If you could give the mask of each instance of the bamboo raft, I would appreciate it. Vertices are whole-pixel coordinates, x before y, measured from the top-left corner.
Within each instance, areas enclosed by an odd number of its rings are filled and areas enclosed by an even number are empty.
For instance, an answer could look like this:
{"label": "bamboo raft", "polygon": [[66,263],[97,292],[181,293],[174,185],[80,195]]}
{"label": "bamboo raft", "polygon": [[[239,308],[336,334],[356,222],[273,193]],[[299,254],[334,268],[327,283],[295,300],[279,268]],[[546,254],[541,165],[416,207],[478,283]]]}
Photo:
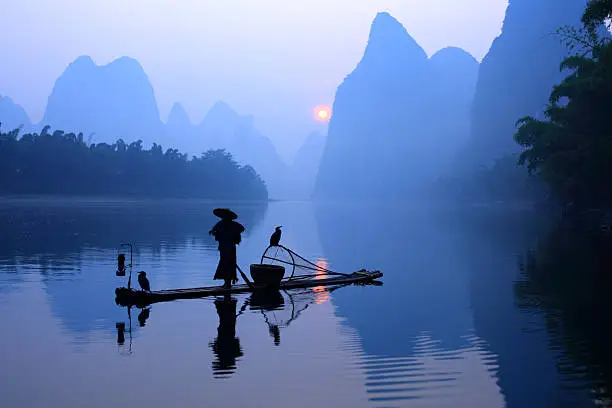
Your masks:
{"label": "bamboo raft", "polygon": [[245,284],[235,285],[228,289],[220,286],[193,288],[173,289],[154,291],[148,292],[131,288],[122,287],[115,289],[116,299],[116,303],[122,306],[128,306],[133,305],[144,306],[159,302],[163,302],[181,299],[189,299],[234,294],[271,290],[287,290],[312,287],[339,286],[361,284],[381,285],[382,283],[376,280],[383,276],[383,273],[379,271],[367,271],[363,270],[354,273],[339,276],[325,277],[310,277],[307,279],[302,279],[298,278],[282,281],[278,288],[271,288],[267,286],[256,286],[251,287]]}

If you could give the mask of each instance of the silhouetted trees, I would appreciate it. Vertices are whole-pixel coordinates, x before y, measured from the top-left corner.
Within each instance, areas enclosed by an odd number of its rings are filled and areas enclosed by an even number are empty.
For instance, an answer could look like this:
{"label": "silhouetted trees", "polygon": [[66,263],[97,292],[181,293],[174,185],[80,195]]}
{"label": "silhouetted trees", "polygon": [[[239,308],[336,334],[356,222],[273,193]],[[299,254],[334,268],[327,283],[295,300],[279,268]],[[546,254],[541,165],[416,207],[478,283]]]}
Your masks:
{"label": "silhouetted trees", "polygon": [[569,70],[570,74],[552,90],[544,121],[528,116],[519,120],[515,140],[525,148],[518,163],[527,165],[530,172],[538,174],[550,187],[552,192],[563,205],[572,204],[577,208],[595,208],[604,209],[612,207],[612,122],[610,118],[612,111],[612,46],[607,35],[602,35],[597,23],[611,14],[612,2],[601,0],[590,2],[584,17],[584,28],[578,29],[565,27],[561,30],[567,43],[574,54],[563,61],[561,68]]}
{"label": "silhouetted trees", "polygon": [[608,19],[612,16],[612,0],[590,0],[588,4],[584,14],[582,18],[583,23],[587,29],[594,29],[599,25],[604,23]]}
{"label": "silhouetted trees", "polygon": [[122,139],[113,144],[102,143],[88,145],[81,134],[67,133],[57,130],[50,134],[48,125],[39,133],[30,133],[20,136],[20,129],[4,132],[0,132],[0,194],[56,194],[182,197],[221,199],[244,199],[265,200],[269,197],[265,184],[252,167],[238,165],[229,153],[222,150],[211,150],[191,159],[174,149],[168,149],[164,152],[160,145],[154,144],[150,150],[144,150],[140,140],[127,145]]}

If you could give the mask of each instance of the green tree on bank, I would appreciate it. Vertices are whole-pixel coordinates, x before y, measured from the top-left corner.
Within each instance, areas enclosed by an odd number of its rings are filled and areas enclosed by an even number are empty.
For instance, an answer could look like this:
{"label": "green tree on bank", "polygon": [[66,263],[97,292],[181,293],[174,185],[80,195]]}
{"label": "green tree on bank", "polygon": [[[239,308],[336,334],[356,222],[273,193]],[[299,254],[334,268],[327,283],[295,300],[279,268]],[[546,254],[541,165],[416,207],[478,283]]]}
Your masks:
{"label": "green tree on bank", "polygon": [[0,194],[42,194],[170,197],[249,200],[267,200],[268,194],[264,182],[251,166],[241,166],[234,161],[231,155],[223,150],[212,150],[191,159],[174,149],[168,149],[164,152],[161,146],[156,144],[149,150],[143,149],[141,140],[127,145],[122,139],[113,144],[102,143],[89,145],[83,141],[83,134],[65,133],[59,130],[50,134],[48,125],[39,133],[30,133],[19,136],[19,129],[0,133]]}
{"label": "green tree on bank", "polygon": [[562,62],[561,68],[570,72],[568,76],[552,90],[544,121],[528,116],[519,120],[515,139],[524,149],[518,163],[526,165],[531,173],[537,174],[547,183],[555,197],[564,205],[572,204],[581,209],[591,208],[612,209],[612,87],[612,46],[606,33],[598,29],[612,13],[612,0],[590,1],[583,17],[583,27],[579,29],[564,27],[560,31],[573,54]]}

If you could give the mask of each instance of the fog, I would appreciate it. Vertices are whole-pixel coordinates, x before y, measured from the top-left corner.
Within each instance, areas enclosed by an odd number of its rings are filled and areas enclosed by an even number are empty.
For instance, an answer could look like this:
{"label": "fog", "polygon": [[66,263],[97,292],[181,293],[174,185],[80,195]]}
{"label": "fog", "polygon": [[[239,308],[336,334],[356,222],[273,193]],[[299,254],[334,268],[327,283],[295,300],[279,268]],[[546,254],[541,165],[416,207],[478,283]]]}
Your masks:
{"label": "fog", "polygon": [[[143,168],[124,168],[113,175],[98,173],[99,180],[111,180],[124,174],[158,174],[169,179],[169,174],[181,174],[180,163],[211,150],[225,149],[244,170],[223,163],[223,154],[207,155],[218,166],[240,173],[230,180],[256,180],[252,170],[265,182],[270,199],[403,199],[425,194],[446,183],[460,190],[468,185],[452,179],[462,172],[469,172],[516,153],[518,147],[513,138],[517,118],[543,113],[551,88],[562,79],[558,66],[568,52],[552,34],[559,26],[578,22],[586,0],[573,0],[560,5],[550,0],[474,1],[438,0],[431,2],[389,0],[291,2],[276,1],[180,2],[60,1],[52,4],[28,0],[7,4],[8,20],[0,29],[0,36],[12,39],[5,44],[0,73],[0,117],[5,131],[24,125],[23,131],[67,132],[67,139],[82,145],[108,143],[94,152],[75,151],[74,156],[86,162],[107,155],[105,168],[127,162],[122,152],[131,152],[132,161],[141,150],[154,149],[139,156]],[[179,188],[174,185],[160,190],[188,194],[187,185],[198,185],[197,177]],[[315,109],[321,106],[331,109],[331,118],[317,118]],[[192,164],[193,171],[205,177],[206,160]],[[261,185],[243,188],[265,197]],[[31,185],[40,185],[35,176],[20,174]],[[147,153],[158,157],[157,165],[146,160]],[[161,155],[168,148],[175,149],[164,162]],[[510,177],[525,177],[512,168]],[[210,192],[199,191],[198,197],[210,196]]]}
{"label": "fog", "polygon": [[325,126],[312,120],[312,109],[319,104],[332,105],[337,87],[360,59],[368,37],[369,26],[378,11],[388,11],[405,24],[430,55],[448,45],[463,47],[478,59],[483,57],[500,29],[507,0],[469,0],[458,2],[451,0],[372,0],[298,1],[269,0],[253,2],[246,0],[209,1],[81,0],[23,0],[2,2],[4,22],[0,28],[3,62],[0,66],[0,94],[9,96],[23,106],[34,122],[40,121],[55,81],[72,61],[81,55],[90,55],[97,64],[106,64],[119,56],[133,57],[142,64],[153,85],[162,121],[166,121],[173,102],[182,102],[193,123],[199,123],[213,104],[222,99],[241,114],[252,114],[260,131],[271,139],[285,161],[290,161],[309,133],[314,130],[325,131]]}
{"label": "fog", "polygon": [[609,101],[612,97],[612,39],[603,27],[612,20],[612,0],[570,0],[189,0],[2,0],[0,91],[0,316],[0,367],[0,407],[49,405],[105,407],[118,400],[152,408],[180,403],[181,407],[253,405],[278,406],[595,407],[612,406],[612,354],[609,346],[612,226],[612,151]]}

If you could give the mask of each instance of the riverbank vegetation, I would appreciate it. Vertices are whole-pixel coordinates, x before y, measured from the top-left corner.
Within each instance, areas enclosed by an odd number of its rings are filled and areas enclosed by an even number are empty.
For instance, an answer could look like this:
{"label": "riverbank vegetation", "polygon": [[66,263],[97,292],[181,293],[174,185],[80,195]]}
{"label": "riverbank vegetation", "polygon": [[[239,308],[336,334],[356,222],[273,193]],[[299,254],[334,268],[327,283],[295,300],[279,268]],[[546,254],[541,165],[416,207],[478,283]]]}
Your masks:
{"label": "riverbank vegetation", "polygon": [[608,211],[612,208],[612,124],[609,117],[612,112],[612,48],[610,31],[604,29],[612,14],[612,0],[591,0],[585,10],[580,27],[565,26],[559,28],[557,35],[566,47],[569,55],[561,64],[560,69],[567,74],[563,80],[553,87],[542,117],[537,118],[532,116],[517,118],[514,140],[520,148],[517,154],[509,154],[499,159],[495,163],[475,169],[469,167],[469,152],[465,152],[465,167],[458,171],[457,175],[440,180],[435,190],[460,201],[469,203],[527,201],[550,208],[560,208],[563,212]]}
{"label": "riverbank vegetation", "polygon": [[[610,120],[612,89],[612,45],[609,32],[600,28],[612,17],[612,1],[608,0],[589,1],[581,28],[564,27],[560,30],[573,54],[562,63],[570,74],[552,91],[545,118],[539,121],[531,117],[520,119],[515,139],[524,149],[519,160],[532,174],[540,177],[563,206],[573,208],[572,216],[561,218],[553,229],[520,259],[521,278],[515,283],[517,306],[529,313],[541,313],[546,320],[550,346],[560,351],[562,361],[584,368],[583,379],[599,386],[593,388],[593,400],[609,401],[611,397],[609,385],[612,381],[612,353],[609,346],[611,338],[609,328],[612,324],[612,319],[608,311],[612,304],[609,294],[612,289],[612,274],[610,274],[612,237],[612,124]],[[568,364],[561,364],[558,372],[567,379],[577,374],[567,369]]]}
{"label": "riverbank vegetation", "polygon": [[531,174],[537,174],[549,186],[551,194],[564,206],[570,206],[580,209],[598,209],[609,210],[612,204],[612,121],[610,121],[612,93],[612,47],[608,33],[600,29],[602,21],[611,13],[612,1],[597,1],[590,4],[583,18],[584,26],[580,28],[564,27],[559,30],[572,55],[564,60],[561,67],[570,74],[553,89],[542,120],[526,117],[519,120],[515,140],[524,148],[518,163],[526,166]]}
{"label": "riverbank vegetation", "polygon": [[0,194],[10,195],[74,195],[168,197],[244,200],[268,200],[266,185],[252,167],[238,165],[231,155],[223,150],[212,150],[190,159],[175,149],[162,150],[162,146],[155,144],[148,150],[144,149],[141,140],[127,145],[122,139],[113,144],[102,143],[89,145],[83,139],[83,134],[65,133],[59,129],[50,134],[48,125],[39,133],[20,134],[19,129],[4,132],[0,129]]}

